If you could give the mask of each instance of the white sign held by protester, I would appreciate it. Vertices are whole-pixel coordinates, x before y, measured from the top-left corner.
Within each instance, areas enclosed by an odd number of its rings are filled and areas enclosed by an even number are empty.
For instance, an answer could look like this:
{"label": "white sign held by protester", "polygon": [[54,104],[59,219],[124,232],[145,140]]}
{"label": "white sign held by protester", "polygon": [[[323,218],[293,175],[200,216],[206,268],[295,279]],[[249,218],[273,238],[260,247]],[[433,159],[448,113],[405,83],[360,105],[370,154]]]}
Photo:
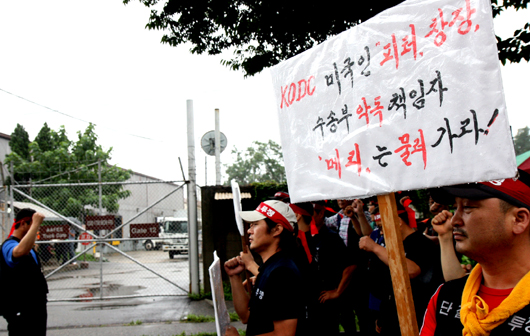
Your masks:
{"label": "white sign held by protester", "polygon": [[235,217],[238,230],[241,236],[244,236],[244,225],[242,219],[240,215],[240,211],[242,210],[241,201],[241,195],[239,185],[235,180],[231,180],[231,190],[232,188],[233,201]]}
{"label": "white sign held by protester", "polygon": [[211,287],[214,306],[215,320],[216,324],[217,335],[225,335],[226,329],[230,324],[230,318],[228,313],[224,296],[220,260],[217,255],[216,251],[214,251],[214,260],[209,268],[210,282]]}
{"label": "white sign held by protester", "polygon": [[405,190],[514,177],[516,173],[516,161],[507,117],[490,2],[485,0],[408,0],[300,54],[271,68],[279,116],[280,130],[290,196],[294,202],[367,196]]}

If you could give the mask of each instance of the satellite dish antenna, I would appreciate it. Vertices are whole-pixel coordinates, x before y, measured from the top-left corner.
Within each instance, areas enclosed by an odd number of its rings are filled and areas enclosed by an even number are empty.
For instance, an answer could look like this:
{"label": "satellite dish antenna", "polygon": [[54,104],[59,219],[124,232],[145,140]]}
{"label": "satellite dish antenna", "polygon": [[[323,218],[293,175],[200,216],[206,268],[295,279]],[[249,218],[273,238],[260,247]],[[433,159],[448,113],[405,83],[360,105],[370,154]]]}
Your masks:
{"label": "satellite dish antenna", "polygon": [[[201,146],[207,155],[214,156],[215,154],[215,131],[210,131],[206,133],[205,133],[201,139]],[[227,145],[227,139],[225,135],[221,132],[220,133],[220,152],[223,152]]]}

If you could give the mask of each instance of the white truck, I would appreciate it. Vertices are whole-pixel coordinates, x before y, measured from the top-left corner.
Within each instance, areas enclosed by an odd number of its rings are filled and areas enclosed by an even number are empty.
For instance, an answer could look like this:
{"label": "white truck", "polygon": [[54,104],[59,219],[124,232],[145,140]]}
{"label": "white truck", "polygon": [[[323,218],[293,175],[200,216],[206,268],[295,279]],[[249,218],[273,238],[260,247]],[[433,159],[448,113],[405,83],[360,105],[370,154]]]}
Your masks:
{"label": "white truck", "polygon": [[159,221],[160,225],[160,232],[159,237],[163,238],[162,251],[167,251],[171,259],[177,254],[188,254],[188,221],[186,217],[181,218],[175,217],[160,217]]}

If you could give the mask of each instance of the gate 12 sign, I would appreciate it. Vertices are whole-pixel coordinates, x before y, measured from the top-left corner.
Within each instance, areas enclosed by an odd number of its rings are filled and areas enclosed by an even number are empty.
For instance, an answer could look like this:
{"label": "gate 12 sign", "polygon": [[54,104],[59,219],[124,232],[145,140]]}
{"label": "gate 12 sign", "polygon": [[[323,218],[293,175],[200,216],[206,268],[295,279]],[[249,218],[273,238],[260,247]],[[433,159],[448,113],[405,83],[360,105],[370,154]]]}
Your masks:
{"label": "gate 12 sign", "polygon": [[130,237],[133,238],[158,237],[159,233],[159,224],[157,223],[146,223],[144,224],[130,224]]}
{"label": "gate 12 sign", "polygon": [[294,202],[341,198],[362,197],[404,190],[514,177],[516,173],[516,162],[507,117],[490,2],[485,0],[408,0],[379,14],[371,19],[342,33],[311,49],[271,68],[279,117],[281,137],[290,196]]}
{"label": "gate 12 sign", "polygon": [[86,229],[89,230],[113,230],[115,227],[115,217],[112,215],[107,215],[103,216],[86,216]]}

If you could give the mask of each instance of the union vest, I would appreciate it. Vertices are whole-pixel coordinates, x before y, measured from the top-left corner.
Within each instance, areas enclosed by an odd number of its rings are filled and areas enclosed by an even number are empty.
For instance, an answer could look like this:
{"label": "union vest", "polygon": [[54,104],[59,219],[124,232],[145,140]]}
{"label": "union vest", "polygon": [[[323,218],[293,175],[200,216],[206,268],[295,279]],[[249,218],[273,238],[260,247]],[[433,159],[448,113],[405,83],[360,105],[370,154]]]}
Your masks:
{"label": "union vest", "polygon": [[[435,336],[462,335],[463,326],[460,320],[461,297],[468,277],[463,278],[447,282],[440,289],[437,300],[436,315],[436,327]],[[530,333],[530,304],[508,318],[505,322],[496,328],[491,332],[490,336],[511,336],[524,335],[528,336]]]}

